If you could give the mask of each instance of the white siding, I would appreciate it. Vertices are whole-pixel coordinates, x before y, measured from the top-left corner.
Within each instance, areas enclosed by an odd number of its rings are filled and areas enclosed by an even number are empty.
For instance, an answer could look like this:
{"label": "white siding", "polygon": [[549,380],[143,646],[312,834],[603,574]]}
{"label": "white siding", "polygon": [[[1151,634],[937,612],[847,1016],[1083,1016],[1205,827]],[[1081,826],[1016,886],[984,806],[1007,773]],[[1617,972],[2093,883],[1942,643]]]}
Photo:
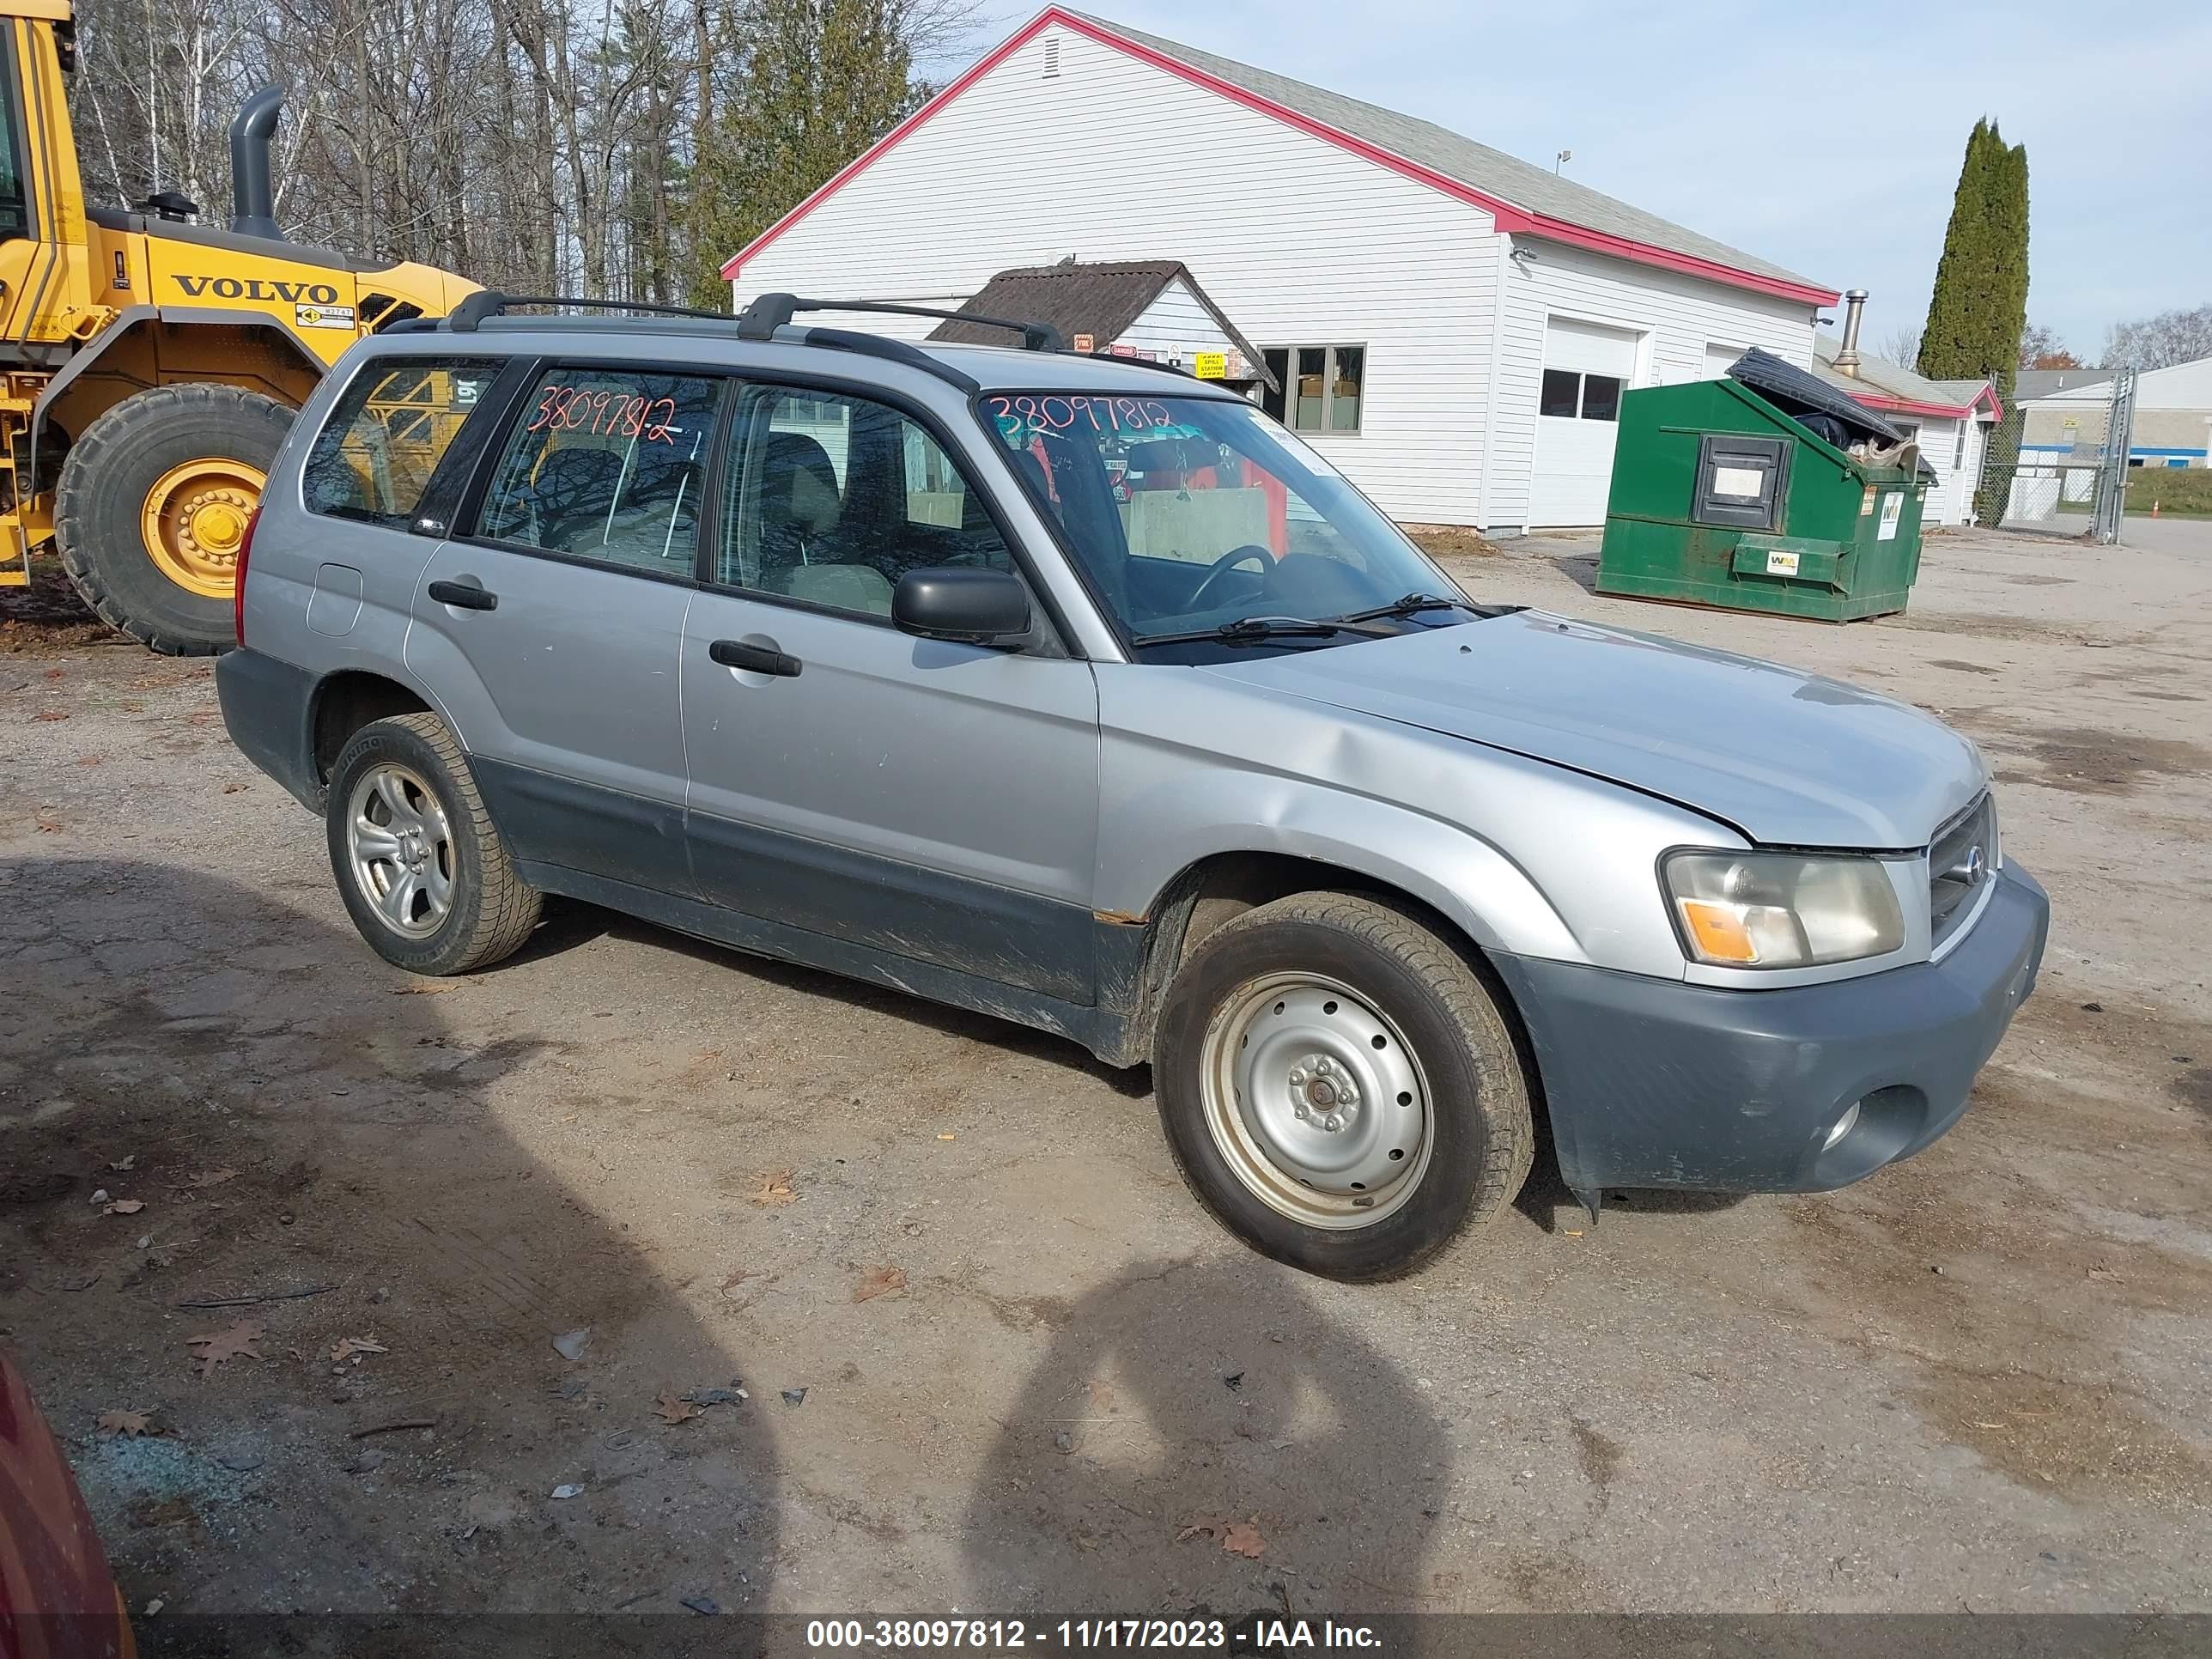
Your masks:
{"label": "white siding", "polygon": [[1170,283],[1114,343],[1160,353],[1164,358],[1188,360],[1188,355],[1201,351],[1226,353],[1233,345],[1212,316],[1179,279]]}
{"label": "white siding", "polygon": [[1710,377],[1709,346],[1761,347],[1800,366],[1810,362],[1814,344],[1813,309],[1802,302],[1766,295],[1536,239],[1520,239],[1514,244],[1530,256],[1506,260],[1504,325],[1500,352],[1498,426],[1489,483],[1488,523],[1492,526],[1534,526],[1530,483],[1541,464],[1536,411],[1547,323],[1555,317],[1628,330],[1641,337],[1632,386],[1680,383]]}
{"label": "white siding", "polygon": [[[1500,243],[1487,214],[1080,35],[1052,31],[1032,40],[975,82],[747,264],[734,283],[739,302],[764,289],[876,297],[971,295],[996,270],[1063,259],[1179,258],[1255,347],[1328,343],[1366,345],[1368,389],[1361,433],[1317,437],[1332,458],[1388,511],[1409,520],[1478,523],[1492,311]],[[1058,39],[1059,74],[1042,76],[1046,43]],[[1521,403],[1534,424],[1534,379]]]}
{"label": "white siding", "polygon": [[1955,464],[1960,422],[1956,417],[1920,416],[1918,436],[1922,454],[1938,476],[1938,482],[1930,486],[1923,505],[1923,526],[1961,524],[1971,503],[1965,499],[1971,492],[1959,487],[1963,471]]}

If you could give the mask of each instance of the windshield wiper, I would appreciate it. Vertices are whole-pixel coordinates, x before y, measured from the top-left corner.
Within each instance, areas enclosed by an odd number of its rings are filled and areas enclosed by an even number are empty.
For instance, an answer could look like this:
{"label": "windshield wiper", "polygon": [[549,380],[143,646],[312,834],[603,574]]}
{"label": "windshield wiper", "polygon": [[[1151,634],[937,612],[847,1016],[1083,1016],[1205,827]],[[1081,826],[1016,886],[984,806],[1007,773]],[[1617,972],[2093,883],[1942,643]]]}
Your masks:
{"label": "windshield wiper", "polygon": [[1286,637],[1319,637],[1346,633],[1376,638],[1379,631],[1352,626],[1360,617],[1309,620],[1288,617],[1248,617],[1224,623],[1213,628],[1139,637],[1133,641],[1137,647],[1191,642],[1246,643]]}
{"label": "windshield wiper", "polygon": [[1480,608],[1462,599],[1449,599],[1426,592],[1416,592],[1406,595],[1390,604],[1347,614],[1332,620],[1346,623],[1352,623],[1387,617],[1401,617],[1410,616],[1420,611],[1437,608],[1450,608],[1464,610],[1475,614],[1481,614]]}

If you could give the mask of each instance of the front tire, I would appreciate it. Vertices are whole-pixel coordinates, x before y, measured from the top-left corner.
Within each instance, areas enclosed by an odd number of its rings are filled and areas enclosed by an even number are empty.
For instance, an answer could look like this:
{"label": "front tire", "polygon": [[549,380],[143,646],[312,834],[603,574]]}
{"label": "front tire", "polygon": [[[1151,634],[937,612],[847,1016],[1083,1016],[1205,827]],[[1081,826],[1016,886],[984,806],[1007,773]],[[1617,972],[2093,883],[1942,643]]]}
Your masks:
{"label": "front tire", "polygon": [[1465,1230],[1492,1217],[1517,1194],[1532,1165],[1534,1140],[1529,1089],[1510,1028],[1492,995],[1460,952],[1406,910],[1368,897],[1321,891],[1294,896],[1243,913],[1205,938],[1182,966],[1167,994],[1155,1046],[1155,1088],[1169,1144],[1191,1189],[1226,1228],[1266,1255],[1322,1276],[1358,1282],[1393,1278],[1419,1268]]}
{"label": "front tire", "polygon": [[229,648],[234,641],[233,595],[237,558],[245,530],[295,411],[270,398],[222,384],[185,384],[154,388],[123,400],[93,421],[70,447],[59,476],[54,507],[54,535],[64,567],[82,598],[104,621],[166,655],[210,655]]}
{"label": "front tire", "polygon": [[465,973],[503,958],[524,943],[540,917],[541,896],[521,880],[484,805],[464,752],[445,724],[432,714],[415,714],[380,720],[361,728],[345,745],[331,773],[326,811],[327,838],[333,872],[348,912],[368,943],[389,963],[418,974],[442,976]]}

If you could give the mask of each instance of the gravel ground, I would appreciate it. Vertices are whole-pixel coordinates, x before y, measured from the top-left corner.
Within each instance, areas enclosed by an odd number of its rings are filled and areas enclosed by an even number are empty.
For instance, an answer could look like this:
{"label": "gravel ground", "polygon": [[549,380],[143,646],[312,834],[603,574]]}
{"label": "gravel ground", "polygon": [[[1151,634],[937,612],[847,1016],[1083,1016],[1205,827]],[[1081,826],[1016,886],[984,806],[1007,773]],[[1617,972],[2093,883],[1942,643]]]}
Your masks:
{"label": "gravel ground", "polygon": [[[1469,590],[1816,666],[1923,703],[1976,737],[1996,771],[2008,850],[2045,879],[2057,912],[2046,973],[1954,1133],[1921,1158],[1838,1195],[1725,1200],[1626,1193],[1590,1231],[1546,1170],[1506,1218],[1413,1281],[1357,1290],[1297,1278],[1244,1253],[1200,1214],[1169,1164],[1143,1073],[1113,1073],[1059,1042],[564,907],[514,961],[457,982],[410,981],[358,942],[332,890],[319,826],[228,747],[205,665],[159,660],[82,626],[52,590],[0,594],[0,1327],[71,1449],[128,1596],[182,1612],[462,1608],[674,1610],[702,1595],[732,1612],[1653,1609],[2212,1609],[2212,1024],[2204,941],[2212,933],[2212,525],[2131,524],[2125,550],[1958,533],[1933,539],[1911,615],[1844,629],[1604,600],[1589,593],[1595,539],[1533,540],[1453,563]],[[228,1332],[252,1352],[198,1362],[189,1338]],[[114,1411],[148,1413],[145,1437],[99,1432]]]}

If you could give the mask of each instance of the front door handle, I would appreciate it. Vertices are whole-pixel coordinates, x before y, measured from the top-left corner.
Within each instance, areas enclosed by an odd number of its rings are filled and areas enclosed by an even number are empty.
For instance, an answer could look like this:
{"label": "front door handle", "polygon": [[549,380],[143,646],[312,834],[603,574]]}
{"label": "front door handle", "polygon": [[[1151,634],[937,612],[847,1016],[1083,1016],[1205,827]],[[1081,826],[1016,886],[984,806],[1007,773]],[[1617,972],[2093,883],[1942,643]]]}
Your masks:
{"label": "front door handle", "polygon": [[496,594],[476,584],[441,580],[428,583],[426,592],[432,600],[459,608],[484,611],[495,611],[498,602]]}
{"label": "front door handle", "polygon": [[726,666],[775,677],[797,678],[803,669],[800,660],[772,647],[736,640],[716,640],[710,644],[708,655],[714,662]]}

